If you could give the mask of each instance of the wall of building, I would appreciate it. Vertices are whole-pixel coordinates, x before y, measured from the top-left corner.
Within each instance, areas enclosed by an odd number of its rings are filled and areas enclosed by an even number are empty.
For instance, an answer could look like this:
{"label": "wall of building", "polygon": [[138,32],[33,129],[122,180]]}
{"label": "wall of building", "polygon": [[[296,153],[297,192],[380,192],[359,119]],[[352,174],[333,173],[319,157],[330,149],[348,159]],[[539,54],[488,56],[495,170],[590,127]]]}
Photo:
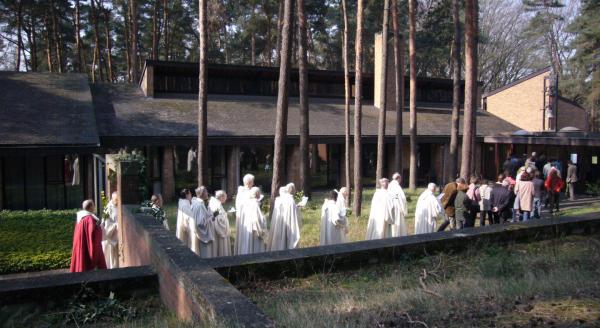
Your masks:
{"label": "wall of building", "polygon": [[544,78],[548,76],[550,72],[546,72],[517,84],[507,89],[487,97],[486,104],[487,111],[515,125],[521,129],[533,132],[539,131],[543,131],[544,83]]}
{"label": "wall of building", "polygon": [[559,130],[565,127],[575,127],[583,131],[589,131],[588,116],[586,110],[578,106],[567,101],[560,99],[558,101],[558,112],[557,116],[558,120],[558,128]]}

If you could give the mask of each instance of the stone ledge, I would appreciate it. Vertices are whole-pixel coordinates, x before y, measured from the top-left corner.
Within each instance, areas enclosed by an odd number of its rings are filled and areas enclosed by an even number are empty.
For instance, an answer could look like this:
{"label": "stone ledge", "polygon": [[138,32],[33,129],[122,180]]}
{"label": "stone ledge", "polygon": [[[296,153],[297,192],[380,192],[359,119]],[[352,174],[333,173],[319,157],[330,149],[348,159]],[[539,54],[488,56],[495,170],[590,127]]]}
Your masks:
{"label": "stone ledge", "polygon": [[0,281],[0,306],[19,303],[30,302],[44,304],[49,301],[61,299],[67,300],[73,295],[80,291],[83,285],[91,288],[99,294],[106,295],[112,291],[119,297],[126,298],[138,293],[156,293],[158,289],[157,276],[153,269],[147,266],[105,270],[101,270],[78,273],[56,273],[52,272],[45,275],[38,275],[31,277],[8,279]]}
{"label": "stone ledge", "polygon": [[320,247],[301,248],[292,250],[209,259],[204,261],[233,283],[250,280],[269,280],[290,277],[303,277],[318,273],[358,269],[363,266],[391,262],[404,258],[409,258],[442,251],[457,251],[470,247],[474,242],[502,243],[519,242],[548,239],[558,235],[585,234],[600,230],[600,214],[595,213],[576,218],[566,217],[530,221],[523,223],[506,224],[464,229],[459,231],[451,231],[369,241],[364,241]]}
{"label": "stone ledge", "polygon": [[150,251],[150,263],[156,270],[160,286],[161,297],[166,306],[176,313],[182,319],[220,325],[224,322],[228,325],[246,327],[273,327],[273,322],[253,303],[211,267],[176,238],[173,233],[164,229],[163,225],[150,216],[135,212],[137,206],[124,206],[123,211],[123,218],[126,222],[127,228],[137,230],[139,235],[137,242],[148,243]]}

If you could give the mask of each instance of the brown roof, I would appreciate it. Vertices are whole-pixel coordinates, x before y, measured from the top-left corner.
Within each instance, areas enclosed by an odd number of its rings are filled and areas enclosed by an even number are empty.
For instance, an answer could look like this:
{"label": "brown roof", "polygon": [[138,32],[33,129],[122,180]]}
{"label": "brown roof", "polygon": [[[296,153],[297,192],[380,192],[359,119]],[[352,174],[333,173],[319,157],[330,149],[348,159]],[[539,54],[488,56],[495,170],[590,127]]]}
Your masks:
{"label": "brown roof", "polygon": [[10,72],[2,71],[0,75],[0,87],[2,95],[0,99],[0,147],[36,146],[41,147],[71,147],[75,146],[92,147],[99,145],[99,138],[95,121],[91,95],[87,77],[82,74],[59,74]]}
{"label": "brown roof", "polygon": [[[189,138],[197,136],[197,102],[194,95],[180,95],[175,98],[146,98],[138,87],[127,85],[97,85],[93,87],[94,100],[100,135],[104,137],[185,137]],[[250,96],[221,96],[209,95],[208,108],[208,138],[261,137],[267,138],[273,136],[276,105],[276,97]],[[310,100],[310,132],[311,136],[336,137],[344,137],[344,109],[343,100],[335,99],[314,99]],[[445,105],[436,109],[430,104],[425,104],[428,109],[418,109],[417,131],[420,136],[446,137],[450,134],[451,113]],[[478,117],[478,136],[489,135],[518,130],[515,126],[486,112],[479,112]],[[376,110],[371,103],[363,106],[363,136],[376,136],[378,119]],[[297,136],[299,132],[298,124],[299,118],[297,98],[290,98],[288,135]],[[386,134],[392,137],[395,133],[395,113],[388,111]],[[409,112],[403,114],[403,134],[408,136]]]}

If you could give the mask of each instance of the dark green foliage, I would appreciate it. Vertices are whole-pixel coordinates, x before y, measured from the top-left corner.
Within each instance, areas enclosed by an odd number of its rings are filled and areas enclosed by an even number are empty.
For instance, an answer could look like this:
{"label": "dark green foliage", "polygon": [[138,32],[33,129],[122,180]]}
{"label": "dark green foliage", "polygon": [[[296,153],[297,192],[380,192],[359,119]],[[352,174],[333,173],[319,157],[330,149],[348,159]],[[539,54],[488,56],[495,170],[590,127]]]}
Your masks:
{"label": "dark green foliage", "polygon": [[70,263],[73,233],[76,215],[76,210],[63,210],[59,211],[40,210],[36,211],[0,211],[0,274],[67,268]]}

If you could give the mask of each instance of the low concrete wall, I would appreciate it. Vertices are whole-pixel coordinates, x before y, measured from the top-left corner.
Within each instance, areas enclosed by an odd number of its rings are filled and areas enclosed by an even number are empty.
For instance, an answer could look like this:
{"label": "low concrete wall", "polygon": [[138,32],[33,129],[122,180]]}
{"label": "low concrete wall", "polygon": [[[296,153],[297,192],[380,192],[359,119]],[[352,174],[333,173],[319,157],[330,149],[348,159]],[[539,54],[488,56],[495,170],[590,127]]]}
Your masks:
{"label": "low concrete wall", "polygon": [[[136,264],[140,263],[152,265],[158,276],[160,296],[166,306],[177,314],[180,319],[191,321],[198,321],[214,325],[220,325],[224,324],[247,327],[270,327],[274,324],[247,298],[239,291],[176,238],[172,232],[165,230],[161,224],[151,216],[135,212],[138,206],[124,206],[122,210],[122,228],[125,237],[123,247],[126,256],[125,263]],[[141,251],[136,255],[136,249]]]}
{"label": "low concrete wall", "polygon": [[134,295],[155,294],[158,289],[157,275],[151,267],[137,267],[107,270],[101,270],[78,273],[60,273],[50,272],[44,275],[37,275],[29,277],[0,280],[0,306],[23,303],[35,303],[45,307],[48,303],[67,301],[81,290],[83,284],[90,288],[100,295],[107,295],[112,291],[122,299],[127,299]]}
{"label": "low concrete wall", "polygon": [[476,243],[498,243],[502,244],[547,239],[572,234],[587,234],[600,231],[600,214],[592,214],[576,218],[566,217],[531,221],[523,223],[496,225],[452,231],[377,240],[350,243],[320,247],[303,248],[292,250],[209,259],[205,260],[207,264],[212,267],[233,283],[245,281],[281,279],[287,277],[303,277],[318,273],[358,269],[364,266],[396,261],[404,258],[417,257],[441,251],[457,251],[472,247]]}

